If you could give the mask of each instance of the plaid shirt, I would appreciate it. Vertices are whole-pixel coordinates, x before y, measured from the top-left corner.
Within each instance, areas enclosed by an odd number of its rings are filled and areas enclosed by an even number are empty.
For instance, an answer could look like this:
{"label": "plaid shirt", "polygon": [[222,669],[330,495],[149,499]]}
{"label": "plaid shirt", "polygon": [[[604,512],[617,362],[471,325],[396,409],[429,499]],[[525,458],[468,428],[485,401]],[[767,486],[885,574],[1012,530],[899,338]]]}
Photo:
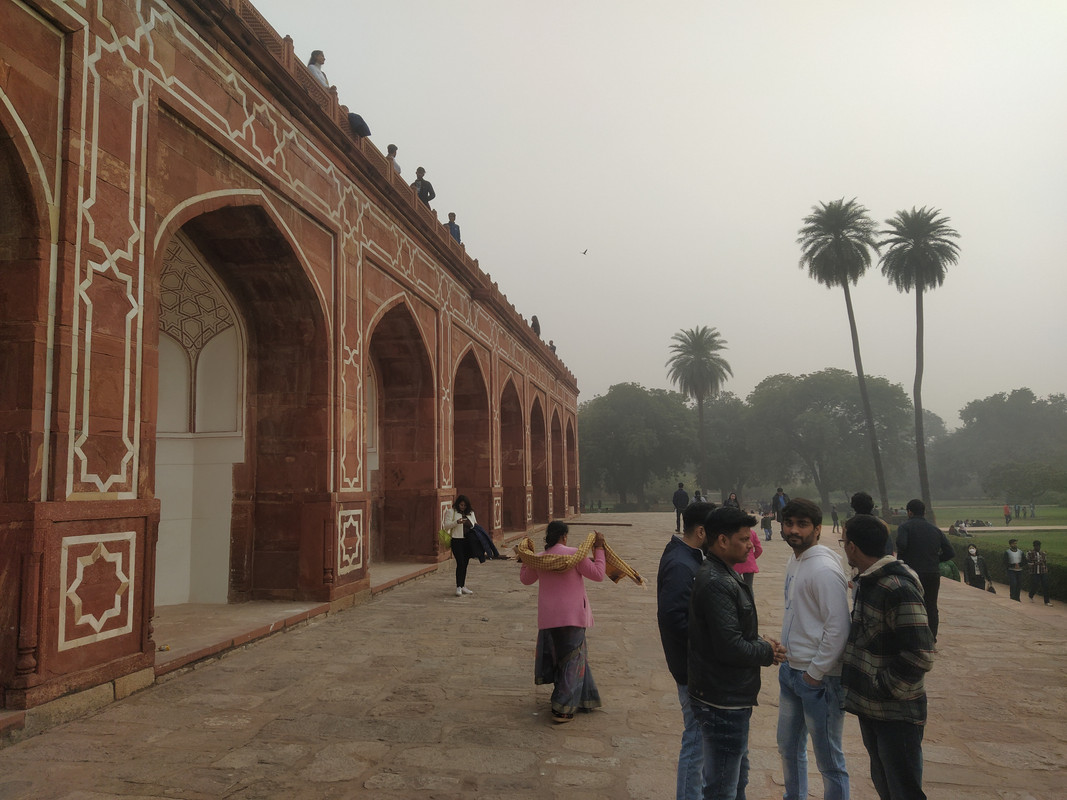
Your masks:
{"label": "plaid shirt", "polygon": [[853,607],[851,628],[843,659],[841,682],[845,692],[844,710],[872,719],[882,721],[900,721],[922,725],[926,719],[927,703],[923,675],[932,668],[933,660],[933,638],[929,628],[921,587],[912,569],[888,555],[856,579],[857,589]]}
{"label": "plaid shirt", "polygon": [[1030,575],[1048,574],[1047,558],[1045,551],[1031,550],[1026,553],[1026,559]]}

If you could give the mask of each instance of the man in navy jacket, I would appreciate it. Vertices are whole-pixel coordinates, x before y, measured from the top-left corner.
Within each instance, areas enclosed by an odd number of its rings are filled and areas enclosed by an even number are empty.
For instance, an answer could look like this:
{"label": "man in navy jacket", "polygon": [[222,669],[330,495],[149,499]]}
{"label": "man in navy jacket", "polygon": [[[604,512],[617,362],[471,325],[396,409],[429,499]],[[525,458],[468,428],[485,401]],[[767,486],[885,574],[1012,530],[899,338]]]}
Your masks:
{"label": "man in navy jacket", "polygon": [[691,711],[687,688],[688,678],[687,659],[689,606],[694,578],[703,560],[703,546],[705,539],[703,523],[708,513],[716,507],[711,503],[697,502],[688,506],[683,513],[684,532],[681,537],[673,536],[662,554],[657,579],[658,624],[663,648],[668,667],[677,684],[684,725],[677,772],[677,800],[696,800],[701,797],[703,754],[702,736]]}

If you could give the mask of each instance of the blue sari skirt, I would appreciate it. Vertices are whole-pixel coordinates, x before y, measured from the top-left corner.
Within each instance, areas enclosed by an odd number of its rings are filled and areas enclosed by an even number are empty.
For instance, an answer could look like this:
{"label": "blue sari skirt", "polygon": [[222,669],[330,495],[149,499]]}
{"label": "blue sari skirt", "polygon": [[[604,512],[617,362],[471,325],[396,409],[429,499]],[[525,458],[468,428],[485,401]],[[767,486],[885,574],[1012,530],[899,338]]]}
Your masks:
{"label": "blue sari skirt", "polygon": [[535,660],[535,685],[554,684],[554,690],[551,697],[551,709],[560,714],[572,714],[579,709],[591,710],[602,706],[601,699],[593,677],[587,663],[586,628],[569,626],[538,630]]}

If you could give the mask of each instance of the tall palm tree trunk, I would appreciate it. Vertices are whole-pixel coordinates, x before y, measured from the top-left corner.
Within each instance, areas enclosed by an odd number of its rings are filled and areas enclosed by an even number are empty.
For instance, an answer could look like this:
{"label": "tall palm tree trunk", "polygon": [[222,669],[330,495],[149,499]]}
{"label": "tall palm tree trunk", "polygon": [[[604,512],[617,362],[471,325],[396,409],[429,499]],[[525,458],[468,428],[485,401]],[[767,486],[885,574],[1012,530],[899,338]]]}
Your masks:
{"label": "tall palm tree trunk", "polygon": [[873,416],[868,394],[858,338],[858,333],[848,284],[847,280],[842,284],[844,291],[860,394],[865,416],[868,437],[870,441],[878,489],[881,502],[881,509],[883,517],[887,516],[889,511],[889,500]]}
{"label": "tall palm tree trunk", "polygon": [[920,284],[916,289],[916,369],[913,390],[913,401],[915,416],[916,449],[921,498],[926,507],[926,518],[936,525],[931,498],[925,449],[925,441],[921,392],[924,364],[924,329],[923,290]]}
{"label": "tall palm tree trunk", "polygon": [[697,461],[697,474],[696,479],[697,485],[696,489],[704,489],[707,480],[706,455],[704,420],[704,403],[703,398],[697,397],[697,403],[698,425],[698,443],[699,451]]}

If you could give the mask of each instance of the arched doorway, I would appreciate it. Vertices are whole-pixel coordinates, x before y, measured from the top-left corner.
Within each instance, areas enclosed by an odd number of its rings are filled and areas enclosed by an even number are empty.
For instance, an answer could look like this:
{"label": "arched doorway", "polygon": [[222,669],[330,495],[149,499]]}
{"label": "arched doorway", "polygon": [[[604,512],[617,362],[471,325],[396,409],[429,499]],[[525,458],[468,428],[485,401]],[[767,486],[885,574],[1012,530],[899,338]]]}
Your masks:
{"label": "arched doorway", "polygon": [[566,464],[568,483],[568,505],[577,512],[581,510],[578,492],[578,465],[576,439],[573,419],[569,419],[566,428]]}
{"label": "arched doorway", "polygon": [[[325,528],[308,509],[328,498],[330,458],[329,392],[330,380],[329,337],[321,302],[286,236],[262,207],[251,206],[227,206],[189,219],[168,245],[167,256],[173,256],[176,241],[185,245],[215,287],[202,286],[193,281],[178,292],[185,295],[175,320],[201,315],[217,327],[190,359],[190,347],[176,336],[176,328],[160,330],[160,358],[175,366],[184,361],[187,374],[160,375],[160,410],[168,427],[180,427],[183,412],[190,425],[180,446],[196,452],[196,461],[183,477],[191,487],[192,507],[188,509],[188,543],[174,542],[174,548],[189,560],[188,602],[203,597],[219,600],[220,559],[227,566],[228,600],[321,598]],[[175,298],[165,295],[179,282],[168,276],[166,257],[160,269],[159,309]],[[188,405],[163,406],[168,380],[185,389]],[[171,491],[156,475],[156,494]],[[159,564],[166,544],[161,523]],[[173,585],[171,596],[180,600],[180,589]],[[168,502],[182,504],[183,498],[176,494]],[[161,518],[168,513],[161,495]],[[229,493],[228,509],[220,498]]]}
{"label": "arched doorway", "polygon": [[527,526],[525,469],[525,448],[522,410],[518,393],[512,380],[508,380],[501,395],[500,408],[500,441],[502,496],[502,530],[507,531],[525,530]]}
{"label": "arched doorway", "polygon": [[491,444],[488,389],[473,351],[468,351],[457,368],[453,385],[453,483],[457,494],[467,495],[481,525],[489,531],[493,529],[492,510]]}
{"label": "arched doorway", "polygon": [[552,468],[551,478],[553,490],[552,517],[561,518],[565,517],[567,512],[566,503],[566,481],[564,473],[564,456],[563,449],[564,445],[562,427],[558,413],[554,410],[552,415],[551,436]]}
{"label": "arched doorway", "polygon": [[370,338],[368,369],[375,371],[371,379],[377,395],[375,413],[377,420],[377,469],[369,472],[372,507],[370,526],[370,558],[371,562],[425,560],[435,557],[438,527],[436,496],[436,439],[435,384],[426,347],[413,316],[405,305],[397,304],[379,319]]}
{"label": "arched doorway", "polygon": [[244,432],[246,341],[244,326],[234,302],[204,258],[184,233],[179,232],[168,246],[160,276],[159,382],[156,449],[156,494],[161,506],[156,560],[167,568],[156,570],[155,599],[158,606],[187,603],[226,603],[229,596],[230,534],[234,495],[233,466],[245,462]]}
{"label": "arched doorway", "polygon": [[540,399],[535,397],[531,406],[530,421],[531,480],[532,492],[532,522],[537,523],[547,523],[549,519],[548,464],[546,421]]}

